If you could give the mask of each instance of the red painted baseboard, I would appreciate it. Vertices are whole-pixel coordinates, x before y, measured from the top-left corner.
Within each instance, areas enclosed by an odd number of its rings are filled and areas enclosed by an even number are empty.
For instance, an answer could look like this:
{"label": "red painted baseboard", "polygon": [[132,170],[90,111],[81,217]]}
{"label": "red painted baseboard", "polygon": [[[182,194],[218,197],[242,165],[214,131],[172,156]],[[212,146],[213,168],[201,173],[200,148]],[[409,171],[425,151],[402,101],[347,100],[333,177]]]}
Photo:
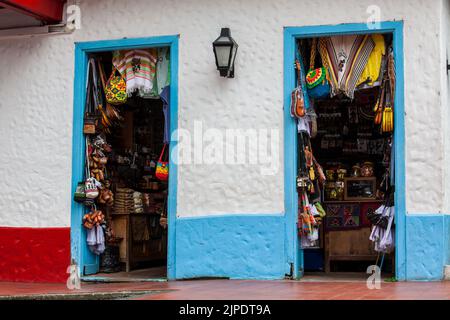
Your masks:
{"label": "red painted baseboard", "polygon": [[65,282],[68,276],[66,271],[70,263],[70,228],[24,228],[0,227],[0,281],[48,282]]}

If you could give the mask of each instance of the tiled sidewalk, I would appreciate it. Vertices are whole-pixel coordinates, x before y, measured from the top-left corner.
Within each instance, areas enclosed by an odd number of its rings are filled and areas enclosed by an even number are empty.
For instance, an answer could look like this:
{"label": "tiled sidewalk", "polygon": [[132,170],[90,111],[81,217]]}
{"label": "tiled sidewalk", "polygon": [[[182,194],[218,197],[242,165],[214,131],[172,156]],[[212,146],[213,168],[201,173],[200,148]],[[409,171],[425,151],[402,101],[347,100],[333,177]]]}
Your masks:
{"label": "tiled sidewalk", "polygon": [[[391,300],[414,300],[427,299],[450,300],[450,282],[414,282],[382,283],[381,290],[369,290],[364,282],[309,282],[287,281],[248,281],[226,280],[194,280],[190,281],[156,282],[121,283],[83,283],[80,291],[69,291],[64,284],[15,283],[7,282],[0,282],[0,297],[60,294],[75,295],[86,294],[94,294],[88,299],[97,299],[96,294],[126,291],[138,293],[147,292],[143,295],[133,296],[132,299],[176,299],[187,300],[194,299],[219,300],[223,299],[242,300],[259,299],[276,300],[280,299],[311,300],[370,300],[374,299]],[[150,295],[149,291],[156,291]]]}

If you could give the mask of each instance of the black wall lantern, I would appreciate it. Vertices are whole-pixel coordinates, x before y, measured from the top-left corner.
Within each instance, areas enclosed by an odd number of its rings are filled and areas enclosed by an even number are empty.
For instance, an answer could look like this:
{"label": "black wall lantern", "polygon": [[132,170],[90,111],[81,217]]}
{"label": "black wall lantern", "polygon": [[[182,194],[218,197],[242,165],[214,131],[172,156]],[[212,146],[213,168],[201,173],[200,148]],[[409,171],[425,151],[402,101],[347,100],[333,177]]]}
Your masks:
{"label": "black wall lantern", "polygon": [[215,56],[216,64],[217,68],[220,72],[220,76],[230,78],[234,78],[234,64],[238,46],[237,44],[231,36],[229,28],[222,28],[220,36],[213,42],[213,48]]}

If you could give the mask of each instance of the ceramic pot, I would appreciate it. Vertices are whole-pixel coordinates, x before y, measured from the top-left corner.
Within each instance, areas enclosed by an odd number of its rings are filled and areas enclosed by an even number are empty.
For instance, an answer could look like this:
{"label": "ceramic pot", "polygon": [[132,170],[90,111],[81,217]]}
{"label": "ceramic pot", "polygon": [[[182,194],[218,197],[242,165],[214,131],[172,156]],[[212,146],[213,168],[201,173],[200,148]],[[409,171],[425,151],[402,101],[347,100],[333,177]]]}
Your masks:
{"label": "ceramic pot", "polygon": [[351,176],[354,177],[360,177],[361,175],[361,169],[359,165],[356,165],[352,167],[352,172]]}
{"label": "ceramic pot", "polygon": [[361,176],[364,177],[373,177],[374,175],[374,166],[373,162],[365,162],[361,168]]}

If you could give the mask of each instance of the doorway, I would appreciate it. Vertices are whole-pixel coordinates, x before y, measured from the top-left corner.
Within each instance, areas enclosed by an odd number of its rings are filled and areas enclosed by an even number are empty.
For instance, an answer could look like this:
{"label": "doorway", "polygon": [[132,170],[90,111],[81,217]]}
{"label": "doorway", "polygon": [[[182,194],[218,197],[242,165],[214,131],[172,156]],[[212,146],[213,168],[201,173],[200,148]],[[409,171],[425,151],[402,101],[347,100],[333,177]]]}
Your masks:
{"label": "doorway", "polygon": [[[167,49],[169,64],[166,95],[166,112],[163,112],[164,104],[158,93],[154,98],[129,96],[125,110],[120,110],[120,124],[103,133],[100,137],[108,139],[108,147],[114,147],[106,165],[116,166],[104,169],[115,179],[114,196],[115,200],[106,211],[111,211],[110,219],[118,221],[113,224],[122,236],[115,236],[121,251],[126,252],[126,259],[121,252],[120,267],[110,268],[101,255],[95,254],[86,241],[89,230],[83,225],[88,211],[85,204],[72,200],[71,213],[71,248],[72,264],[77,264],[80,277],[95,275],[103,271],[122,271],[121,278],[158,279],[173,279],[175,275],[174,265],[175,253],[175,222],[177,183],[177,170],[176,159],[170,156],[176,142],[170,137],[177,129],[178,109],[178,36],[156,37],[98,41],[77,43],[75,47],[75,73],[72,162],[72,194],[76,194],[80,181],[85,181],[87,156],[92,159],[90,151],[95,138],[87,139],[83,131],[87,96],[88,72],[91,58],[109,61],[114,52]],[[170,169],[170,173],[166,182],[158,183],[154,173],[157,160],[165,148],[164,156]],[[133,238],[133,226],[138,227],[143,225],[149,227],[145,230],[137,230]],[[110,74],[111,62],[103,64],[108,78]],[[146,203],[144,201],[161,196],[162,198]],[[135,206],[131,207],[128,200],[133,200]],[[162,131],[167,122],[167,133]],[[109,253],[112,257],[120,253]],[[126,166],[129,170],[118,167]],[[90,169],[90,174],[97,174]]]}
{"label": "doorway", "polygon": [[[318,232],[322,234],[317,244],[316,251],[307,251],[299,236],[299,229],[297,228],[298,218],[299,195],[297,191],[297,156],[299,140],[298,136],[297,123],[291,115],[290,107],[292,90],[296,85],[295,61],[297,56],[299,42],[311,44],[311,39],[325,37],[355,35],[382,35],[392,42],[393,55],[395,59],[395,70],[397,77],[395,87],[394,131],[393,136],[394,143],[392,149],[395,167],[393,175],[395,182],[395,192],[393,198],[395,213],[395,253],[391,261],[395,261],[394,273],[397,280],[405,279],[405,237],[404,152],[403,57],[402,22],[384,22],[376,29],[371,29],[365,24],[347,24],[335,26],[300,27],[285,28],[285,68],[284,72],[285,88],[284,96],[285,106],[284,110],[285,128],[285,188],[286,224],[288,247],[292,249],[293,265],[293,277],[300,278],[304,276],[306,269],[326,271],[365,271],[368,263],[359,261],[350,254],[345,258],[343,254],[338,261],[331,264],[324,249],[328,245],[329,250],[330,241],[354,241],[359,235],[349,235],[353,231],[347,232],[343,231],[331,233],[333,226],[338,229],[344,226],[336,224],[327,224],[327,218],[324,218],[323,228]],[[382,262],[371,254],[365,255],[362,260],[372,260],[369,265]],[[321,144],[321,139],[314,142],[312,146],[320,151],[321,147],[329,147]],[[357,201],[358,210],[366,202],[354,197]],[[322,152],[323,160],[332,153],[326,151]],[[353,224],[360,224],[356,219],[351,219]],[[347,120],[349,113],[345,107]],[[368,238],[365,242],[365,246],[369,244]],[[338,239],[334,239],[339,232]],[[323,106],[322,111],[328,107]],[[351,166],[348,170],[350,176]],[[325,189],[320,189],[324,193]],[[334,164],[338,164],[336,160]]]}

